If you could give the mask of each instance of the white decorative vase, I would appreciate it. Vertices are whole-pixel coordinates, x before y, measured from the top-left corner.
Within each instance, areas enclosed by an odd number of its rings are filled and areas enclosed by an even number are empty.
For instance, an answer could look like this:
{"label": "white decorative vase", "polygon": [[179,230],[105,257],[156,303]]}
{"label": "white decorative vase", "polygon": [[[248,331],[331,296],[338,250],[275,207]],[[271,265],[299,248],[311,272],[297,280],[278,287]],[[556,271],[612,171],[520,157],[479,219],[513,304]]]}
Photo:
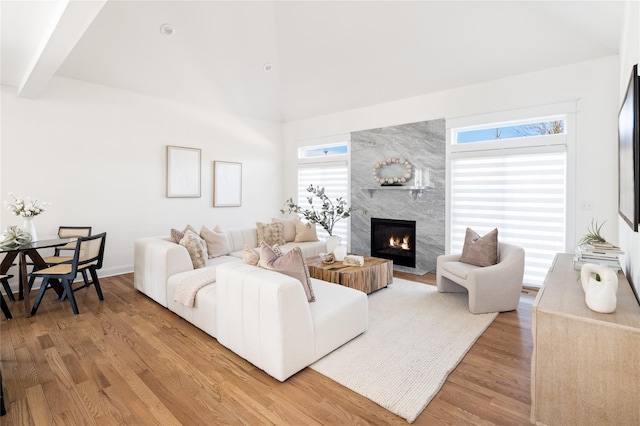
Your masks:
{"label": "white decorative vase", "polygon": [[338,261],[342,262],[347,254],[347,250],[346,246],[345,246],[340,243],[339,244],[339,245],[334,248],[333,252],[335,260]]}
{"label": "white decorative vase", "polygon": [[[611,313],[615,311],[617,303],[617,297],[618,281],[617,274],[611,269],[607,267],[593,264],[584,264],[581,269],[581,281],[583,289],[585,293],[585,301],[588,307],[595,312],[606,313]],[[596,280],[596,274],[599,276],[600,280]]]}
{"label": "white decorative vase", "polygon": [[31,235],[31,241],[37,241],[37,235],[34,223],[33,222],[33,217],[25,217],[21,229]]}
{"label": "white decorative vase", "polygon": [[340,244],[341,240],[342,239],[338,236],[332,235],[333,236],[328,236],[326,240],[326,248],[328,253],[333,253],[333,250]]}

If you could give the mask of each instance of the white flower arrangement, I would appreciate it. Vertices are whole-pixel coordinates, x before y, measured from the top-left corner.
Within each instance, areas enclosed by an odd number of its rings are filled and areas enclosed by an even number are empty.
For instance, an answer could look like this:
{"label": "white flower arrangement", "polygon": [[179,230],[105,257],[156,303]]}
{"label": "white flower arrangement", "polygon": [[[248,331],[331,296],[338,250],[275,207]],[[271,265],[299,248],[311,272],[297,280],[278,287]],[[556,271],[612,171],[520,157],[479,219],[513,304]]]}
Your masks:
{"label": "white flower arrangement", "polygon": [[9,210],[16,216],[29,217],[33,217],[38,215],[46,211],[46,209],[51,203],[44,202],[40,202],[36,199],[33,199],[29,197],[25,199],[20,198],[15,196],[11,193],[8,195],[13,198],[14,202],[4,202],[8,210]]}
{"label": "white flower arrangement", "polygon": [[20,228],[16,226],[10,226],[4,230],[4,231],[0,236],[0,247],[7,248],[16,246],[20,246],[28,243],[32,241],[32,237],[29,233],[24,231]]}

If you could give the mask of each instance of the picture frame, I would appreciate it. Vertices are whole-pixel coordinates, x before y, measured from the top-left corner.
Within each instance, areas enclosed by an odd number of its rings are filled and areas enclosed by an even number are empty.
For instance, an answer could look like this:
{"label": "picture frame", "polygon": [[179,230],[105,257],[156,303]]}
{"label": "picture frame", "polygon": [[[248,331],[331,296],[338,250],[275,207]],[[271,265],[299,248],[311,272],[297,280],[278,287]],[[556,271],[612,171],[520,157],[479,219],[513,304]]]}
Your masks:
{"label": "picture frame", "polygon": [[192,148],[167,145],[166,159],[167,175],[166,196],[169,198],[199,198],[201,195],[201,150],[197,148]]}
{"label": "picture frame", "polygon": [[619,112],[618,121],[618,192],[618,209],[620,217],[625,221],[634,232],[638,232],[640,224],[640,77],[638,73],[638,64],[633,66],[626,93]]}
{"label": "picture frame", "polygon": [[214,161],[214,198],[213,207],[237,207],[242,205],[242,163],[222,161]]}

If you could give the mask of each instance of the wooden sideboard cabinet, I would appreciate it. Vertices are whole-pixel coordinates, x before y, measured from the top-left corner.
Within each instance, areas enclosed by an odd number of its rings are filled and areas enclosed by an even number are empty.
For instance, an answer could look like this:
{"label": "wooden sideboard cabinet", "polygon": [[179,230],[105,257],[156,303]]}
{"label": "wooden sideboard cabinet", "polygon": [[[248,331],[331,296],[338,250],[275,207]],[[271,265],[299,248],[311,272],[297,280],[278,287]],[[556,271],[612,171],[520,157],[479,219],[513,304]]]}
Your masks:
{"label": "wooden sideboard cabinet", "polygon": [[603,314],[592,311],[586,305],[578,271],[573,268],[573,256],[569,254],[558,254],[533,305],[532,327],[533,347],[531,370],[531,422],[540,425],[640,425],[640,307],[627,280],[622,273],[618,274],[617,308],[612,314]]}

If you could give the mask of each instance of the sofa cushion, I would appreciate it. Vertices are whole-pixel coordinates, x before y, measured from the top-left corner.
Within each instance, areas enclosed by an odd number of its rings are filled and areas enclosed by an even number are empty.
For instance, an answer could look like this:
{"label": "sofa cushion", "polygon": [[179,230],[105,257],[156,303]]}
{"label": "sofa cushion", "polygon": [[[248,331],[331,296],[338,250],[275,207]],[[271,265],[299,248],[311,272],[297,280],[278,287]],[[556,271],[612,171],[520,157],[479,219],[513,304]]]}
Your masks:
{"label": "sofa cushion", "polygon": [[190,225],[187,225],[185,229],[181,231],[175,229],[171,229],[170,233],[171,237],[171,240],[177,244],[179,244],[182,239],[184,236],[187,230],[191,230],[193,232],[197,234],[197,230]]}
{"label": "sofa cushion", "polygon": [[440,265],[444,272],[447,272],[463,280],[466,280],[472,270],[482,268],[478,266],[465,263],[452,261],[450,262],[445,262]]}
{"label": "sofa cushion", "polygon": [[465,240],[460,260],[461,262],[477,266],[487,266],[496,265],[498,258],[498,232],[497,228],[493,230],[481,237],[474,231],[467,227],[466,231]]}
{"label": "sofa cushion", "polygon": [[208,257],[206,242],[191,230],[187,230],[183,238],[180,240],[179,244],[185,247],[187,250],[191,259],[194,269],[198,269],[203,267],[206,265],[206,261]]}
{"label": "sofa cushion", "polygon": [[317,302],[309,305],[316,337],[315,346],[315,354],[317,360],[362,333],[368,328],[368,299],[366,293],[344,286],[311,278],[317,298]]}
{"label": "sofa cushion", "polygon": [[200,237],[206,241],[208,256],[208,258],[213,258],[229,254],[231,251],[231,247],[228,238],[227,233],[222,230],[218,225],[212,230],[208,229],[204,226],[201,227],[200,233]]}
{"label": "sofa cushion", "polygon": [[282,223],[284,230],[284,238],[285,242],[292,242],[295,240],[296,232],[296,223],[298,219],[296,215],[295,217],[283,218],[272,218],[272,223]]}
{"label": "sofa cushion", "polygon": [[260,222],[256,222],[257,230],[257,240],[258,244],[264,242],[269,245],[279,244],[280,245],[287,243],[284,238],[284,227],[282,223],[269,223],[265,224]]}
{"label": "sofa cushion", "polygon": [[257,266],[260,259],[260,255],[256,250],[245,245],[242,258],[244,263],[247,264]]}
{"label": "sofa cushion", "polygon": [[314,242],[318,240],[316,229],[316,225],[313,221],[306,224],[299,219],[297,219],[296,224],[296,234],[294,242]]}
{"label": "sofa cushion", "polygon": [[314,302],[315,298],[307,265],[304,257],[299,247],[295,247],[285,254],[278,255],[279,250],[276,250],[263,242],[260,248],[260,258],[258,266],[267,269],[279,272],[297,279],[300,281],[305,291],[308,302]]}
{"label": "sofa cushion", "polygon": [[237,257],[242,258],[242,251],[245,245],[254,248],[259,246],[257,239],[257,231],[256,227],[249,227],[245,228],[228,229],[227,232],[232,250],[231,254]]}

